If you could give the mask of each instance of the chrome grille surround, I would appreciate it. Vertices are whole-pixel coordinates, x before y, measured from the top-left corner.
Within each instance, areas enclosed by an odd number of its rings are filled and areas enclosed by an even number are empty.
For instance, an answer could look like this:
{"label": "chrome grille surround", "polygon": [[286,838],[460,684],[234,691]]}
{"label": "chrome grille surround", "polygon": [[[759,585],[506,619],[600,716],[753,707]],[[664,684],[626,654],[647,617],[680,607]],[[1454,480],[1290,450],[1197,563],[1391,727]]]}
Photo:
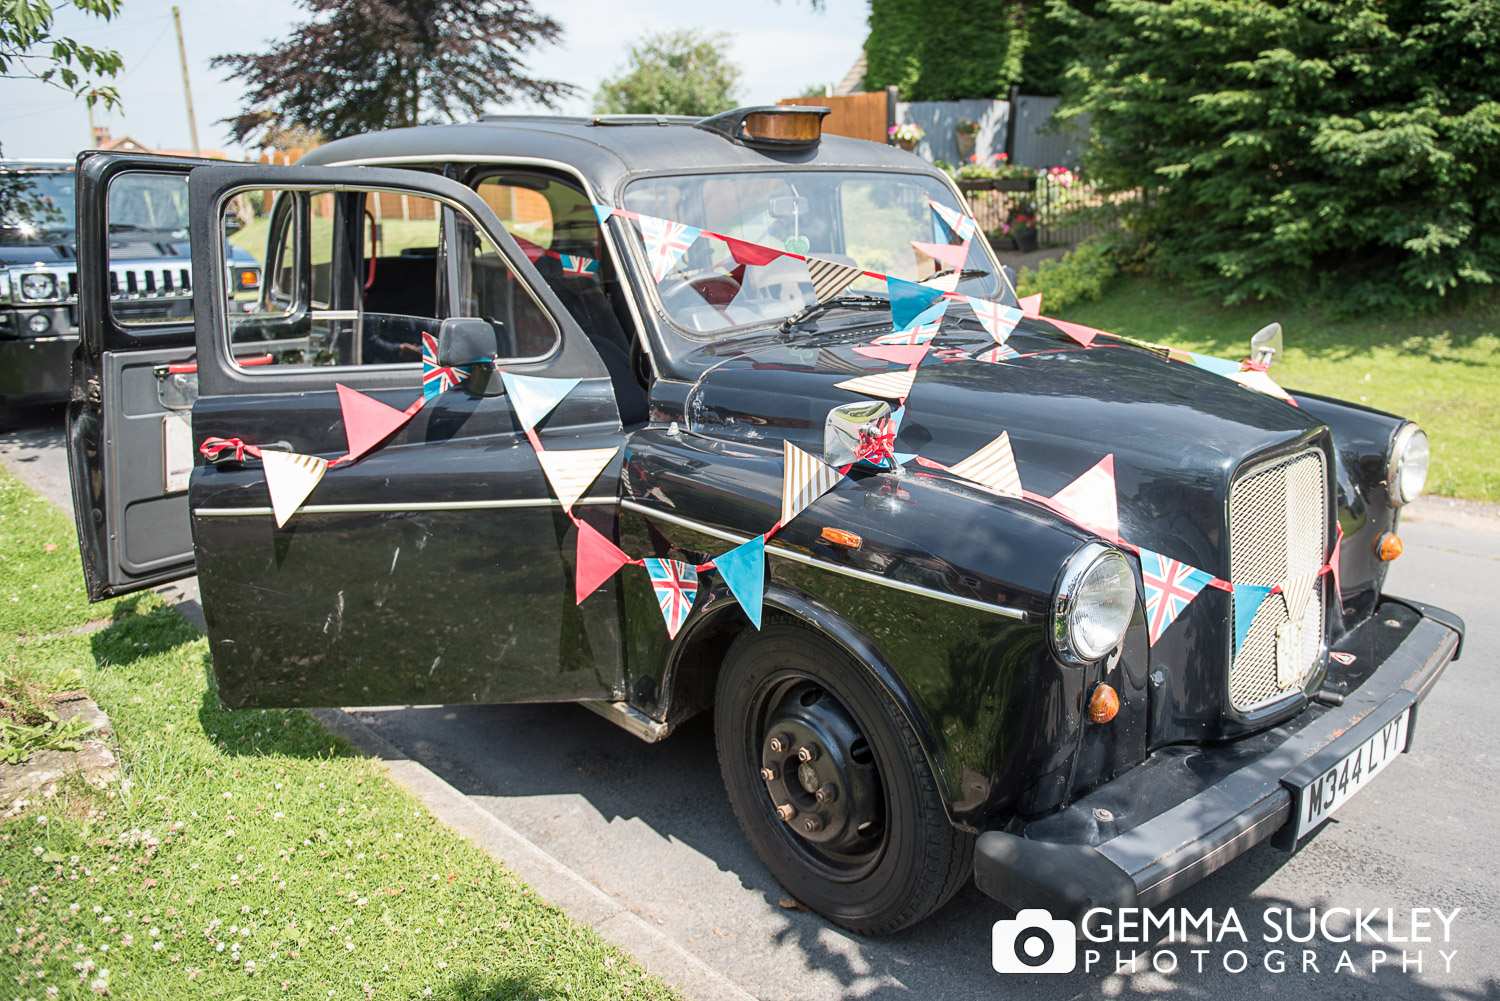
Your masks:
{"label": "chrome grille surround", "polygon": [[[1292,577],[1317,571],[1325,563],[1324,547],[1328,529],[1326,457],[1321,449],[1312,448],[1252,469],[1231,486],[1229,506],[1230,580],[1235,583],[1273,587]],[[1291,619],[1283,595],[1269,594],[1261,606],[1241,647],[1234,650],[1228,685],[1231,705],[1242,714],[1266,707],[1300,691],[1322,656],[1325,615],[1325,580],[1320,575],[1314,583],[1303,620],[1305,624],[1297,680],[1284,687],[1279,684],[1277,666],[1277,631]]]}

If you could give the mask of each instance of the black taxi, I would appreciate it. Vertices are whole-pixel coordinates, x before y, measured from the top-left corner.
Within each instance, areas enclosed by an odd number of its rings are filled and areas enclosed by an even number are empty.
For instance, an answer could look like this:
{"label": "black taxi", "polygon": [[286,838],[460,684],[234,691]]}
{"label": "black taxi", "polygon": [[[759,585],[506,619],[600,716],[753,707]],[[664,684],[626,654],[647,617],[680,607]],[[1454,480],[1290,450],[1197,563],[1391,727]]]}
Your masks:
{"label": "black taxi", "polygon": [[[1403,418],[1278,386],[1267,370],[1281,348],[1279,328],[1260,332],[1246,361],[1206,358],[1044,317],[1045,303],[1020,298],[947,177],[901,150],[820,133],[824,109],[767,107],[702,119],[513,117],[377,133],[329,143],[289,168],[85,153],[77,163],[81,334],[67,423],[74,496],[89,595],[96,599],[198,574],[219,700],[230,707],[577,701],[649,742],[708,710],[729,798],[758,857],[795,898],[858,933],[889,933],[932,914],[969,878],[1002,904],[1076,917],[1090,908],[1156,904],[1266,839],[1291,849],[1409,745],[1421,701],[1459,650],[1464,626],[1453,614],[1381,593],[1400,513],[1426,481],[1427,436]],[[266,270],[249,312],[227,310],[225,288],[195,289],[192,319],[123,313],[107,295],[113,194],[146,181],[188,192],[193,273],[223,281],[224,223],[231,204],[261,207],[245,227]]]}

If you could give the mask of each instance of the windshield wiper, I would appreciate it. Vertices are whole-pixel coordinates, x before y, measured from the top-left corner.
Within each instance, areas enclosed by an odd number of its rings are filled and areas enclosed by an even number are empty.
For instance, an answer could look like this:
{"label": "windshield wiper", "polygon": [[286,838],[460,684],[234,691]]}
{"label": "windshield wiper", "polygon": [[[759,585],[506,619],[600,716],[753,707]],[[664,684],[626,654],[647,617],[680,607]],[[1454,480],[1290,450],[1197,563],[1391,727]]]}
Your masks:
{"label": "windshield wiper", "polygon": [[139,232],[144,231],[142,227],[133,224],[117,223],[109,223],[108,231],[112,233],[119,232]]}
{"label": "windshield wiper", "polygon": [[890,300],[866,294],[854,294],[840,296],[811,304],[784,319],[778,327],[782,334],[790,333],[792,327],[821,312],[834,308],[888,308]]}
{"label": "windshield wiper", "polygon": [[[988,271],[976,269],[964,269],[958,272],[959,280],[966,280],[970,278],[983,277],[990,275]],[[917,284],[925,284],[933,280],[953,273],[954,269],[947,269],[935,272],[921,279]]]}

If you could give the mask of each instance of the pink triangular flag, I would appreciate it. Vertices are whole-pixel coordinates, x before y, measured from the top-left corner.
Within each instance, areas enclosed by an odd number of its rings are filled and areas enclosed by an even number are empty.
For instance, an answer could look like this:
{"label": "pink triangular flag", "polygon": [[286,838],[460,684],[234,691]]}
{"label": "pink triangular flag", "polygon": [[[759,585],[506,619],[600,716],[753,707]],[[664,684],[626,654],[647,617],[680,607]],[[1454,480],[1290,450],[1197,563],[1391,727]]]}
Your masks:
{"label": "pink triangular flag", "polygon": [[613,543],[585,522],[578,521],[575,579],[576,603],[580,603],[598,588],[622,566],[630,562],[630,558]]}
{"label": "pink triangular flag", "polygon": [[1039,292],[1019,299],[1018,304],[1022,310],[1024,316],[1031,317],[1040,317],[1040,310],[1043,293]]}
{"label": "pink triangular flag", "polygon": [[963,244],[941,244],[911,241],[912,246],[917,250],[952,269],[961,269],[966,261],[969,253],[969,244],[966,240]]}
{"label": "pink triangular flag", "polygon": [[1051,318],[1045,318],[1047,322],[1051,323],[1067,336],[1086,347],[1091,346],[1094,338],[1103,331],[1085,325]]}
{"label": "pink triangular flag", "polygon": [[1051,498],[1050,506],[1065,517],[1111,541],[1118,541],[1118,512],[1113,453],[1111,453],[1089,470]]}
{"label": "pink triangular flag", "polygon": [[1329,561],[1334,587],[1333,599],[1341,605],[1340,565],[1341,553],[1341,547],[1343,536],[1341,526],[1339,526],[1338,533]]}
{"label": "pink triangular flag", "polygon": [[917,364],[924,360],[930,349],[930,344],[904,344],[900,345],[863,345],[853,348],[854,352],[863,356],[882,360],[895,364],[906,366]]}
{"label": "pink triangular flag", "polygon": [[336,384],[348,443],[348,454],[342,458],[352,462],[373,448],[408,421],[416,410],[401,411],[341,384]]}

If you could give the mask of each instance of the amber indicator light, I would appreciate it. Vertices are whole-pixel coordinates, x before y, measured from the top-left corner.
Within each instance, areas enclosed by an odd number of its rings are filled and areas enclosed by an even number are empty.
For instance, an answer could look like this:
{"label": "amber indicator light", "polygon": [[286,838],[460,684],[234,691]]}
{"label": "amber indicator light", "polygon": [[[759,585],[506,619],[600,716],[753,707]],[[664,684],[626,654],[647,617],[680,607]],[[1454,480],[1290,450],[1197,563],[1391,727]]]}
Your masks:
{"label": "amber indicator light", "polygon": [[1403,542],[1396,533],[1385,533],[1377,539],[1376,552],[1381,561],[1393,561],[1403,553]]}
{"label": "amber indicator light", "polygon": [[1119,710],[1119,698],[1115,689],[1107,684],[1099,684],[1095,688],[1088,701],[1087,712],[1089,720],[1094,723],[1106,723],[1114,719]]}
{"label": "amber indicator light", "polygon": [[797,113],[778,114],[771,112],[757,112],[746,115],[742,124],[744,138],[791,141],[810,141],[819,139],[821,132],[821,117],[815,114]]}
{"label": "amber indicator light", "polygon": [[825,526],[821,533],[823,539],[832,543],[854,549],[859,549],[862,544],[862,539],[859,535],[840,529]]}
{"label": "amber indicator light", "polygon": [[240,284],[244,287],[256,287],[259,283],[259,273],[255,271],[246,271],[241,273],[240,278]]}

